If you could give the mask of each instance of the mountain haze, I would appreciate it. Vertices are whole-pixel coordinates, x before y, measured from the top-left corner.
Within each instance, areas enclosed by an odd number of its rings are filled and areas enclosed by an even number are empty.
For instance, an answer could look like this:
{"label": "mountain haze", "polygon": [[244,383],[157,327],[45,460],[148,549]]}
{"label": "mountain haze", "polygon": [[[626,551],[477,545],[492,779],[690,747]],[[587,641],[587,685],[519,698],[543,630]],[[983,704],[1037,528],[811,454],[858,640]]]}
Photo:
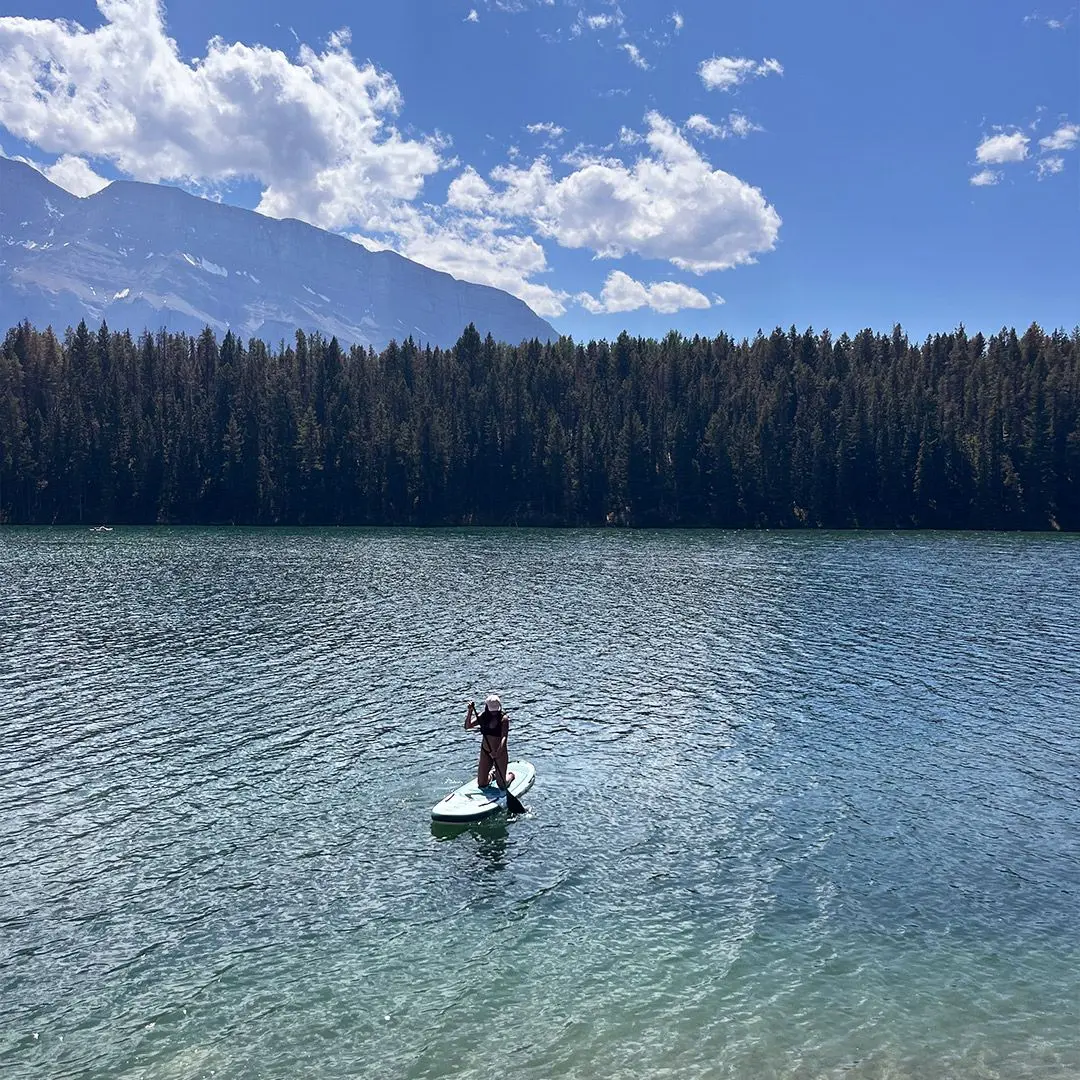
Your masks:
{"label": "mountain haze", "polygon": [[23,320],[61,330],[84,319],[92,325],[105,320],[112,329],[198,331],[207,326],[273,342],[291,338],[297,328],[337,337],[343,345],[357,344],[381,349],[392,339],[414,338],[418,342],[450,346],[468,323],[506,343],[558,337],[553,328],[519,299],[492,287],[464,282],[388,251],[373,252],[343,237],[292,219],[279,220],[191,195],[171,186],[119,181],[86,198],[76,198],[26,164],[0,157],[0,322],[7,327]]}

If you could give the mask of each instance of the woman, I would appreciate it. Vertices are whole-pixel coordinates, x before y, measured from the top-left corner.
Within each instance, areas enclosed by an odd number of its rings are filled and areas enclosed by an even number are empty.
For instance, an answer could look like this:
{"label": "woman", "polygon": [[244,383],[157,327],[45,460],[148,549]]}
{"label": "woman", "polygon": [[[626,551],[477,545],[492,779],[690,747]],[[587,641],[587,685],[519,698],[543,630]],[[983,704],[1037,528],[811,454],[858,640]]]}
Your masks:
{"label": "woman", "polygon": [[507,743],[509,727],[509,717],[502,709],[501,701],[497,695],[491,695],[486,699],[483,712],[478,713],[474,702],[469,703],[465,725],[466,730],[479,727],[482,737],[482,741],[477,774],[477,785],[482,788],[489,785],[493,769],[499,788],[506,789],[516,776],[513,772],[508,773],[508,756]]}

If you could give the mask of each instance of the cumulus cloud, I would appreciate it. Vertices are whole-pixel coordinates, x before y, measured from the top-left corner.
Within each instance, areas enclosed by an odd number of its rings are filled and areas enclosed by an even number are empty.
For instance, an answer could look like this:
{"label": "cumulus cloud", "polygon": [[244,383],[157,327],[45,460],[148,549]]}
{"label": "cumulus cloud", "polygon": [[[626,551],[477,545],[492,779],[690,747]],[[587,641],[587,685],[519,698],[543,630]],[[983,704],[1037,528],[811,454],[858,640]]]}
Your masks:
{"label": "cumulus cloud", "polygon": [[[565,294],[530,279],[547,271],[544,249],[534,238],[422,213],[412,205],[428,175],[449,163],[442,160],[443,141],[437,137],[404,138],[390,122],[403,103],[391,76],[352,60],[347,33],[335,34],[321,54],[301,45],[296,61],[268,48],[212,41],[204,58],[186,63],[164,31],[161,9],[154,0],[98,0],[106,24],[92,32],[67,22],[0,17],[0,122],[19,137],[47,150],[66,152],[53,168],[63,183],[87,188],[98,181],[79,153],[110,160],[125,174],[147,181],[177,180],[191,187],[243,177],[256,179],[263,189],[258,211],[274,216],[294,216],[325,228],[347,229],[370,249],[392,248],[431,267],[511,291],[546,316],[562,314]],[[468,178],[457,188],[467,202]]]}
{"label": "cumulus cloud", "polygon": [[273,216],[296,216],[330,229],[381,219],[396,201],[416,198],[427,176],[440,169],[441,139],[407,139],[389,122],[403,104],[393,77],[369,64],[358,66],[349,53],[347,32],[334,33],[322,53],[302,45],[294,62],[278,49],[212,40],[204,57],[186,62],[166,33],[158,0],[97,0],[105,24],[91,32],[69,21],[0,17],[0,122],[17,136],[47,151],[111,160],[125,174],[147,181],[202,179],[218,183],[245,176],[265,185],[260,210]]}
{"label": "cumulus cloud", "polygon": [[674,26],[675,33],[681,32],[685,24],[684,18],[680,12],[675,11],[671,14],[670,18]]}
{"label": "cumulus cloud", "polygon": [[482,213],[488,208],[492,193],[488,184],[472,166],[467,166],[462,173],[450,183],[448,193],[448,205],[469,213]]}
{"label": "cumulus cloud", "polygon": [[700,78],[707,89],[730,91],[749,79],[775,74],[782,75],[784,68],[778,60],[766,58],[759,62],[747,58],[727,57],[713,57],[701,62],[698,69]]}
{"label": "cumulus cloud", "polygon": [[487,215],[424,215],[412,207],[405,207],[395,225],[393,249],[408,258],[463,279],[496,287],[517,296],[543,317],[557,317],[564,314],[569,294],[531,279],[549,272],[544,248],[531,236],[505,231],[505,224]]}
{"label": "cumulus cloud", "polygon": [[619,46],[622,50],[626,52],[631,62],[636,66],[643,70],[649,70],[649,65],[640,52],[637,46],[631,43],[625,43]]}
{"label": "cumulus cloud", "polygon": [[540,235],[571,249],[588,248],[601,258],[619,258],[629,253],[668,261],[678,267],[698,274],[753,262],[756,254],[774,249],[782,219],[758,189],[721,170],[714,170],[669,119],[653,111],[645,116],[648,131],[644,138],[650,151],[630,166],[618,159],[596,157],[581,161],[569,175],[556,179],[546,158],[537,159],[527,168],[505,164],[490,173],[494,186],[475,174],[461,189],[452,183],[448,203],[465,209],[481,206],[507,219],[528,220]]}
{"label": "cumulus cloud", "polygon": [[1027,158],[1029,139],[1026,134],[1018,131],[1011,133],[1003,133],[984,137],[976,149],[976,160],[981,164],[1004,164],[1022,161]]}
{"label": "cumulus cloud", "polygon": [[473,23],[477,23],[479,20],[479,16],[476,9],[471,9],[463,21]]}
{"label": "cumulus cloud", "polygon": [[[670,314],[687,308],[706,309],[712,307],[712,302],[700,290],[674,281],[657,282],[647,286],[619,270],[610,272],[603,286],[599,300],[586,291],[575,296],[580,305],[593,314],[605,314],[625,312],[647,307],[659,313]],[[718,302],[723,303],[722,298],[716,298]]]}
{"label": "cumulus cloud", "polygon": [[721,125],[715,124],[702,114],[693,114],[687,120],[685,125],[687,129],[697,134],[712,138],[722,138],[726,136],[726,129]]}
{"label": "cumulus cloud", "polygon": [[1051,134],[1039,140],[1039,145],[1043,151],[1062,151],[1074,149],[1080,139],[1080,124],[1070,123],[1065,123]]}
{"label": "cumulus cloud", "polygon": [[696,134],[704,137],[725,139],[731,137],[745,138],[751,132],[764,130],[759,126],[755,124],[746,116],[737,112],[731,112],[725,121],[718,124],[711,121],[702,114],[694,114],[687,119],[685,127]]}
{"label": "cumulus cloud", "polygon": [[549,121],[545,121],[526,125],[526,129],[530,134],[537,135],[544,135],[549,142],[559,140],[565,133],[566,128]]}
{"label": "cumulus cloud", "polygon": [[[439,135],[405,134],[394,125],[404,102],[392,75],[353,58],[347,31],[336,32],[320,51],[301,44],[294,58],[268,47],[212,40],[201,57],[184,59],[166,31],[160,0],[96,0],[104,23],[93,30],[62,20],[0,17],[0,123],[16,136],[58,157],[49,175],[79,195],[106,183],[87,162],[109,163],[124,175],[147,181],[172,180],[192,190],[222,189],[235,179],[253,180],[262,192],[257,210],[272,216],[291,216],[347,234],[371,248],[391,248],[426,265],[512,292],[547,317],[562,315],[571,297],[543,280],[550,271],[543,244],[548,241],[610,259],[634,252],[698,274],[748,263],[775,246],[781,218],[758,189],[710,165],[669,119],[649,112],[637,160],[631,163],[582,150],[556,174],[547,158],[500,165],[485,178],[468,166],[458,172],[441,207],[421,201],[426,178],[457,163],[446,158],[448,140]],[[687,287],[664,281],[646,288],[650,306],[688,300]],[[607,302],[628,294],[625,282],[616,281]],[[558,125],[546,121],[535,132],[554,138]]]}
{"label": "cumulus cloud", "polygon": [[111,182],[97,174],[83,158],[64,154],[52,166],[41,166],[34,162],[29,162],[51,181],[72,194],[81,197],[92,195],[106,187]]}
{"label": "cumulus cloud", "polygon": [[1059,173],[1063,171],[1065,164],[1064,158],[1060,156],[1050,156],[1042,159],[1038,162],[1037,171],[1038,179],[1042,180],[1045,176]]}
{"label": "cumulus cloud", "polygon": [[[1030,148],[1030,136],[1019,130],[999,131],[995,134],[984,137],[975,150],[977,163],[985,166],[1018,163],[1028,159]],[[1039,153],[1043,155],[1036,164],[1035,171],[1039,180],[1063,171],[1065,163],[1061,153],[1075,149],[1080,142],[1080,124],[1063,122],[1051,133],[1038,140]],[[984,168],[972,176],[969,182],[976,186],[988,186],[999,183],[1002,175],[1000,171],[990,168]],[[1037,125],[1037,121],[1029,126],[1034,129]]]}

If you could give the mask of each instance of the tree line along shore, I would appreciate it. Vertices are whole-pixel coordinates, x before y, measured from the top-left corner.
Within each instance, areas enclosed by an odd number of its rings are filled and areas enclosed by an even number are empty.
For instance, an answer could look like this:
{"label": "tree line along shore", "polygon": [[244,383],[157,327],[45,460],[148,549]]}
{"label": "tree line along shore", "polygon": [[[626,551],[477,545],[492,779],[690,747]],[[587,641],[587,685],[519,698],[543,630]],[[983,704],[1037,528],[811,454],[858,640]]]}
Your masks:
{"label": "tree line along shore", "polygon": [[612,341],[499,344],[469,326],[449,350],[394,341],[379,353],[300,332],[275,346],[234,335],[117,332],[80,325],[61,336],[23,324],[7,331],[0,349],[0,521],[17,524],[74,523],[492,525],[577,525],[1077,530],[1080,520],[1080,330],[1004,329],[990,336],[958,329],[913,343],[903,332],[842,334],[779,329],[751,340],[670,334],[660,340],[620,336]]}

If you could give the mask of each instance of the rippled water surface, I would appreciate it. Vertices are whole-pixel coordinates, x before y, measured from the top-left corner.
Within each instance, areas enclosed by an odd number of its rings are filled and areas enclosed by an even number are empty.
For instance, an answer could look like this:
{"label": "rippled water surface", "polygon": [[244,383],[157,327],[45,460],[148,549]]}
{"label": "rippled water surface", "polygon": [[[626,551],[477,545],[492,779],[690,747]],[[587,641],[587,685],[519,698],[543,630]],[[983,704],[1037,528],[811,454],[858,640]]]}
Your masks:
{"label": "rippled water surface", "polygon": [[[0,530],[0,1071],[10,1077],[550,1078],[1076,1077],[1080,1060],[1080,538],[971,535],[144,530]],[[527,816],[450,831],[431,826],[429,807],[476,768],[477,737],[462,730],[465,701],[498,688],[513,717],[511,752],[538,767]]]}

